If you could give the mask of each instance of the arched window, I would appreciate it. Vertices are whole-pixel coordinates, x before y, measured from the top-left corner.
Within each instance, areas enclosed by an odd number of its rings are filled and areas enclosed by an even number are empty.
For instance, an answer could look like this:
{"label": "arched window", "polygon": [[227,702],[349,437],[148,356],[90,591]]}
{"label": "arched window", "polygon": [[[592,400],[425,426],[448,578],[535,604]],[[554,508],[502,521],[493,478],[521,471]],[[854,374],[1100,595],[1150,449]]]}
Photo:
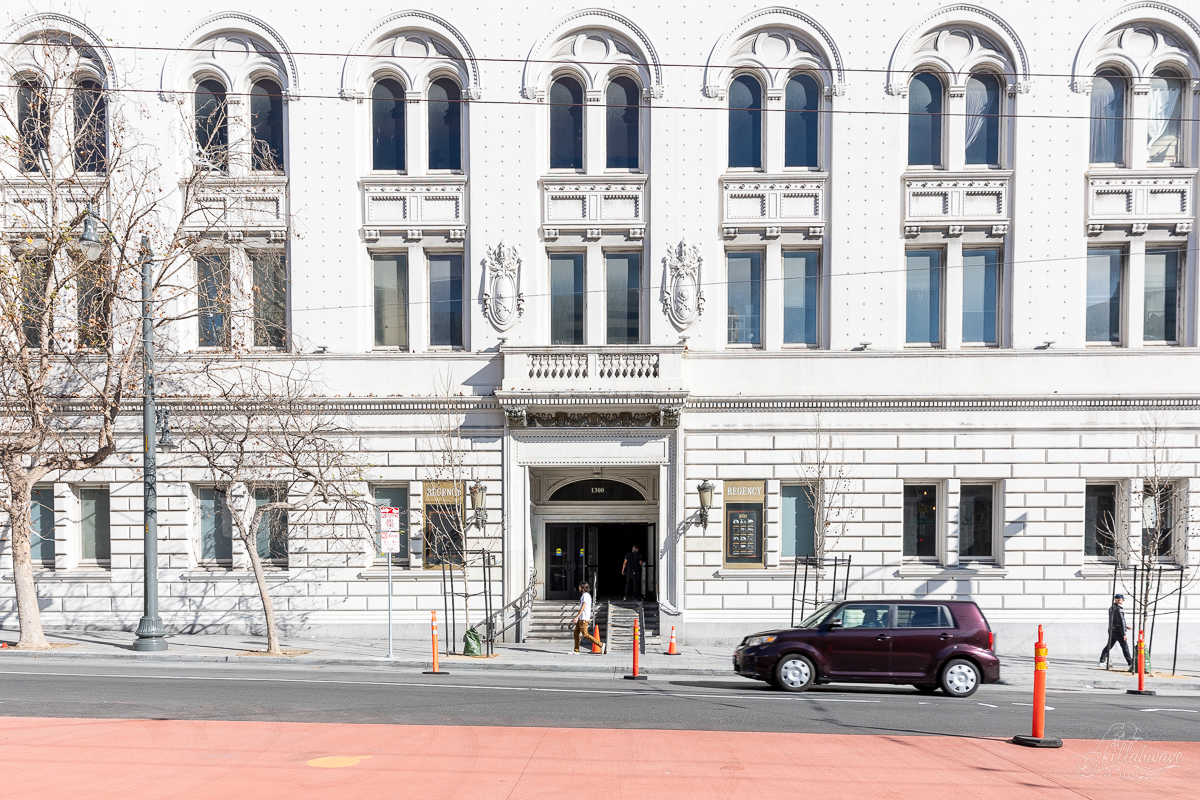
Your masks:
{"label": "arched window", "polygon": [[977,72],[968,78],[965,97],[966,102],[965,163],[972,165],[999,165],[1000,114],[1000,83],[995,75]]}
{"label": "arched window", "polygon": [[930,73],[918,73],[911,79],[909,87],[909,166],[942,166],[943,87],[938,77]]}
{"label": "arched window", "polygon": [[818,111],[820,92],[817,82],[811,75],[799,74],[792,77],[787,83],[785,97],[786,108],[785,127],[785,166],[818,168]]}
{"label": "arched window", "polygon": [[583,91],[581,85],[572,77],[561,77],[552,83],[549,94],[550,110],[550,168],[583,170]]}
{"label": "arched window", "polygon": [[372,92],[372,170],[405,171],[405,91],[399,82],[389,77],[376,82]]}
{"label": "arched window", "polygon": [[637,170],[640,166],[640,89],[634,81],[627,77],[617,77],[609,83],[606,94],[606,141],[607,151],[606,168],[611,169],[622,169]]}
{"label": "arched window", "polygon": [[258,171],[282,171],[284,167],[283,150],[284,135],[283,122],[283,102],[282,91],[278,83],[269,79],[255,81],[251,89],[250,108],[251,115],[252,169]]}
{"label": "arched window", "polygon": [[762,140],[762,92],[760,83],[750,75],[741,75],[733,80],[729,89],[729,168],[744,167],[761,168]]}
{"label": "arched window", "polygon": [[1124,164],[1124,121],[1126,98],[1126,80],[1120,73],[1110,69],[1099,71],[1093,80],[1091,89],[1090,162],[1100,164]]}
{"label": "arched window", "polygon": [[76,170],[87,172],[102,172],[106,169],[107,153],[107,119],[106,102],[101,84],[94,80],[84,80],[79,82],[74,93],[74,161]]}
{"label": "arched window", "polygon": [[428,90],[429,154],[429,170],[461,170],[461,91],[457,83],[449,79],[443,78],[432,82]]}
{"label": "arched window", "polygon": [[50,129],[49,108],[44,89],[40,83],[30,80],[21,80],[18,85],[17,106],[17,123],[19,139],[19,157],[20,169],[25,172],[41,171],[40,155],[47,150]]}
{"label": "arched window", "polygon": [[209,168],[224,169],[228,166],[228,125],[226,89],[217,80],[202,80],[197,87],[194,98],[195,120],[195,132],[199,154]]}
{"label": "arched window", "polygon": [[1147,161],[1153,164],[1173,165],[1184,162],[1181,146],[1183,99],[1183,81],[1171,72],[1158,72],[1152,79],[1150,85],[1150,107],[1147,142],[1148,146]]}

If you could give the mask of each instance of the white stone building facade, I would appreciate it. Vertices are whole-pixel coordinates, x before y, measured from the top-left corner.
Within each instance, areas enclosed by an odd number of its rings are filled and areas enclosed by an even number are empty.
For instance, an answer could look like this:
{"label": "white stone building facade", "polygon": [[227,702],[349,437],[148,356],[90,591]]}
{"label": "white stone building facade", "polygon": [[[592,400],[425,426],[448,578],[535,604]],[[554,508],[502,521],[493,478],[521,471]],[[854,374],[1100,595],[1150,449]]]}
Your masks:
{"label": "white stone building facade", "polygon": [[[1195,195],[1200,152],[1200,27],[1195,6],[1159,2],[1064,4],[1001,0],[987,4],[813,0],[802,7],[615,1],[602,8],[448,1],[415,11],[353,1],[338,9],[263,0],[249,13],[133,1],[106,8],[57,7],[8,22],[7,43],[36,30],[63,30],[95,47],[113,85],[141,91],[148,140],[187,136],[174,109],[220,87],[233,126],[248,125],[243,97],[270,80],[282,96],[280,174],[231,177],[273,186],[276,199],[229,236],[231,264],[269,247],[286,254],[287,336],[262,359],[301,359],[319,372],[332,406],[350,413],[372,465],[368,490],[392,503],[407,498],[411,553],[395,571],[397,630],[415,637],[443,607],[440,572],[423,564],[423,508],[439,376],[451,376],[473,474],[488,486],[489,524],[478,537],[502,556],[498,600],[519,597],[533,573],[538,597],[561,597],[582,568],[598,569],[601,594],[618,591],[613,561],[636,539],[649,550],[644,588],[685,642],[727,642],[792,619],[794,559],[813,548],[800,486],[816,420],[837,439],[853,515],[823,555],[851,559],[843,584],[849,596],[954,597],[978,601],[1007,651],[1025,653],[1040,622],[1057,652],[1092,654],[1102,645],[1115,564],[1134,564],[1142,541],[1143,431],[1156,418],[1170,430],[1176,492],[1162,564],[1195,574],[1200,536],[1192,523],[1200,497],[1200,326]],[[36,579],[48,627],[135,627],[141,612],[141,483],[126,459],[40,487],[48,545]],[[254,585],[239,555],[205,557],[202,481],[164,456],[160,466],[161,606],[167,630],[243,629],[259,620]],[[387,601],[382,559],[299,524],[273,577],[281,623],[296,633],[383,634]],[[1199,653],[1200,593],[1184,599],[1180,653]],[[0,554],[0,623],[15,625],[10,557]],[[175,332],[185,349],[214,350],[194,317]],[[761,502],[759,525],[730,531],[725,496],[753,515]],[[717,490],[704,525],[697,487],[708,480]],[[1119,528],[1110,542],[1094,521],[1108,509]]]}

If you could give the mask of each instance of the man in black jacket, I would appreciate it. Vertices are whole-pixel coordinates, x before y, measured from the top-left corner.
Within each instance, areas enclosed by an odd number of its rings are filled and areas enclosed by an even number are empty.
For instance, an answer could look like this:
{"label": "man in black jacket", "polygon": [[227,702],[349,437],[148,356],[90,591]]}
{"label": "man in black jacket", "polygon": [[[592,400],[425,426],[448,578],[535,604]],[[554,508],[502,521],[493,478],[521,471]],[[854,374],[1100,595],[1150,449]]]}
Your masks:
{"label": "man in black jacket", "polygon": [[1132,667],[1133,661],[1126,641],[1126,631],[1131,629],[1126,625],[1122,608],[1124,600],[1123,594],[1116,594],[1109,610],[1108,643],[1100,655],[1099,666],[1106,667],[1109,653],[1114,644],[1119,643],[1123,654],[1130,667]]}

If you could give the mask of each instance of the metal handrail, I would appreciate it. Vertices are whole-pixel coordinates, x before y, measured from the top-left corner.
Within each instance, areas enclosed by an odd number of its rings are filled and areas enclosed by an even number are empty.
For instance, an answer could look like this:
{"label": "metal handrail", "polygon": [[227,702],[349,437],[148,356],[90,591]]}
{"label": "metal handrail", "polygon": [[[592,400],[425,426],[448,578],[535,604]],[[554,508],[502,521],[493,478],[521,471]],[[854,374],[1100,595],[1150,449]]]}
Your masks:
{"label": "metal handrail", "polygon": [[[531,607],[536,591],[536,579],[537,573],[535,569],[531,569],[528,584],[519,596],[487,617],[483,623],[487,641],[494,642],[497,637],[521,622],[524,610]],[[514,612],[511,623],[504,624],[505,619],[510,609]]]}

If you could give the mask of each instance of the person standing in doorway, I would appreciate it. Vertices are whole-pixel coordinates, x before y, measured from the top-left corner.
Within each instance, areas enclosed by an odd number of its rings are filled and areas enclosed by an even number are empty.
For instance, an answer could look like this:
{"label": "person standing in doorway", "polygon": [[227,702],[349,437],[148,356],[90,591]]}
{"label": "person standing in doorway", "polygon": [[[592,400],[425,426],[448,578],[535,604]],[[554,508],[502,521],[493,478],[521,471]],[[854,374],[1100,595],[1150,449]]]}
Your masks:
{"label": "person standing in doorway", "polygon": [[1119,643],[1123,654],[1130,668],[1132,668],[1133,662],[1126,638],[1126,631],[1131,629],[1126,625],[1122,608],[1124,600],[1123,594],[1116,594],[1109,610],[1108,641],[1100,656],[1099,666],[1106,667],[1110,650],[1114,644]]}
{"label": "person standing in doorway", "polygon": [[593,601],[590,592],[590,585],[586,582],[581,582],[577,588],[581,592],[580,607],[572,621],[574,625],[574,653],[579,655],[581,639],[587,639],[601,648],[601,655],[606,651],[605,645],[592,635],[589,631],[593,615]]}
{"label": "person standing in doorway", "polygon": [[624,600],[628,601],[632,597],[637,600],[641,600],[641,586],[642,566],[644,560],[639,552],[639,547],[635,543],[624,557],[621,571],[625,578]]}

